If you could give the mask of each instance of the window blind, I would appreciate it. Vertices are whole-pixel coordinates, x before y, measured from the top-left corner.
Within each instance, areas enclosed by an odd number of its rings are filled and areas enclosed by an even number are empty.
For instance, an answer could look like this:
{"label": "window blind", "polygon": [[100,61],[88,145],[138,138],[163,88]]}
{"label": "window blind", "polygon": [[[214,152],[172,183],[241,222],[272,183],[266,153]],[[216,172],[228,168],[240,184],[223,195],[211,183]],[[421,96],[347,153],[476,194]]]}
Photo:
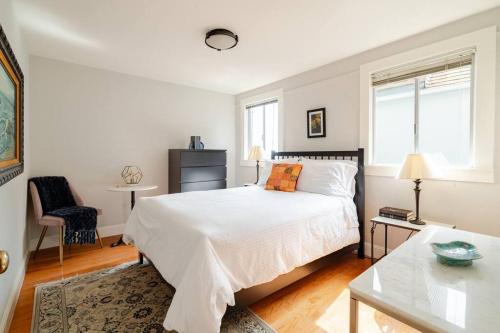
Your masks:
{"label": "window blind", "polygon": [[410,79],[426,75],[430,75],[426,79],[426,86],[432,86],[450,84],[460,82],[464,82],[470,80],[471,70],[475,49],[468,49],[449,54],[393,68],[372,74],[371,77],[373,86],[378,86],[386,84]]}
{"label": "window blind", "polygon": [[277,100],[273,99],[274,100],[264,101],[266,102],[261,102],[254,104],[246,105],[246,109],[249,109],[257,107],[264,106],[270,104],[277,103]]}

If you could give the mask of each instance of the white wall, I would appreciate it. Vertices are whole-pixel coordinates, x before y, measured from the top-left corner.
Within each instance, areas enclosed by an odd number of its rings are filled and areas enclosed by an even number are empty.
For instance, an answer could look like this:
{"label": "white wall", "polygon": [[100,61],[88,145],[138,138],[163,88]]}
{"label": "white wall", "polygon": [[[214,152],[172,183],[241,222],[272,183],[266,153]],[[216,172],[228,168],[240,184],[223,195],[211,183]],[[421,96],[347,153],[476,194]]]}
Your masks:
{"label": "white wall", "polygon": [[[356,55],[304,73],[271,84],[237,96],[237,102],[242,99],[271,90],[284,89],[284,107],[285,127],[284,150],[321,150],[356,149],[359,144],[359,65],[428,44],[500,23],[500,10],[498,8],[397,42]],[[497,181],[493,184],[468,183],[464,182],[425,181],[422,185],[421,202],[421,214],[426,218],[457,225],[460,229],[500,236],[500,162],[500,116],[498,111],[500,103],[500,84],[497,84],[495,151],[495,173]],[[366,180],[366,220],[377,214],[379,208],[386,205],[401,207],[414,208],[413,182],[383,177],[368,176]],[[327,138],[306,139],[306,110],[326,106]],[[238,185],[255,178],[254,168],[243,167],[238,164],[236,172]],[[406,232],[393,231],[389,236],[389,246],[394,247],[405,239]],[[237,136],[237,154],[240,154],[241,130],[239,114],[236,118]],[[376,244],[383,244],[382,227],[376,232]],[[500,82],[500,66],[497,64],[497,83]],[[497,61],[500,60],[500,50],[497,50]],[[365,235],[369,236],[369,229],[367,224]]]}
{"label": "white wall", "polygon": [[[168,193],[168,148],[187,148],[190,135],[200,135],[207,148],[228,149],[228,186],[234,185],[234,96],[141,78],[38,57],[31,57],[31,103],[35,112],[31,128],[32,150],[32,176],[49,175],[65,175],[90,206],[103,208],[104,213],[97,223],[103,235],[120,234],[130,210],[130,194],[105,191],[107,187],[122,182],[120,174],[125,165],[139,165],[144,174],[142,184],[158,184],[159,189],[136,194],[138,196]],[[32,247],[40,233],[40,228],[34,225],[30,233]],[[44,246],[55,244],[49,239]]]}
{"label": "white wall", "polygon": [[[28,98],[25,98],[24,128],[25,132],[24,151],[25,162],[24,173],[0,187],[0,249],[7,250],[10,256],[10,266],[6,272],[0,276],[0,332],[3,332],[10,319],[17,296],[18,288],[23,281],[27,251],[26,203],[27,191],[27,180],[30,170],[30,143],[27,135],[30,123]],[[19,28],[14,16],[10,0],[0,0],[0,22],[25,76],[25,97],[29,92],[29,76],[28,57],[22,42]]]}

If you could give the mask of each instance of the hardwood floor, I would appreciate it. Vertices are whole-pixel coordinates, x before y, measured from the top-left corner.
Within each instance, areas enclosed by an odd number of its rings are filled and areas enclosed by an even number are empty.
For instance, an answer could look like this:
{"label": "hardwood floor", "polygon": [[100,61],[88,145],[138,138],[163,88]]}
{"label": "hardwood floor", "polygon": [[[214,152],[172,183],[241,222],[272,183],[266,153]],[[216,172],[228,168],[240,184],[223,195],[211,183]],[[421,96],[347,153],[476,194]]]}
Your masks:
{"label": "hardwood floor", "polygon": [[349,282],[371,266],[368,259],[360,260],[354,255],[345,255],[336,264],[322,269],[273,294],[254,304],[250,308],[264,320],[279,332],[339,332],[318,325],[318,322],[327,311],[331,304],[345,292]]}
{"label": "hardwood floor", "polygon": [[[347,285],[350,281],[370,266],[369,260],[360,260],[353,255],[347,255],[339,260],[338,264],[325,268],[262,300],[251,306],[252,310],[279,332],[338,332],[338,330],[328,330],[328,320],[324,318],[329,312],[333,303],[345,294]],[[16,307],[13,320],[9,332],[21,333],[30,331],[35,285],[117,265],[137,259],[137,251],[131,246],[108,247],[117,237],[103,238],[104,249],[94,246],[74,246],[70,249],[66,246],[65,251],[64,266],[59,265],[57,248],[41,250],[36,259],[30,260],[18,303]]]}

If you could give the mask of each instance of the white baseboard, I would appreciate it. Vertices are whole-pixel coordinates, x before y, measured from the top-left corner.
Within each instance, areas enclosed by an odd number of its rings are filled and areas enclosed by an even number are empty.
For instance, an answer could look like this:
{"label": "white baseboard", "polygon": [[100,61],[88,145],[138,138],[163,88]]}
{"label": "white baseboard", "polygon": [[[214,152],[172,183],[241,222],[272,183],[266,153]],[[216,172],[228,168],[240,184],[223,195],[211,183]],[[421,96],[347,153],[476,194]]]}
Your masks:
{"label": "white baseboard", "polygon": [[[122,234],[124,229],[125,224],[116,224],[118,225],[104,226],[97,228],[101,237],[105,237],[117,235]],[[41,245],[41,249],[53,247],[57,247],[59,244],[58,235],[49,235],[51,236],[46,235]],[[39,239],[38,237],[30,240],[29,249],[31,251],[35,251],[37,243]],[[49,226],[49,231],[51,228]]]}
{"label": "white baseboard", "polygon": [[29,252],[28,251],[25,257],[24,257],[22,265],[13,282],[12,287],[7,299],[5,311],[0,318],[0,332],[7,332],[10,326],[19,297],[20,293],[24,280],[24,278],[26,273],[29,256]]}
{"label": "white baseboard", "polygon": [[[374,245],[374,256],[375,258],[379,258],[384,255],[384,246]],[[371,258],[371,243],[369,242],[365,242],[365,257],[367,258]],[[391,249],[389,247],[387,252],[389,253],[393,250]]]}

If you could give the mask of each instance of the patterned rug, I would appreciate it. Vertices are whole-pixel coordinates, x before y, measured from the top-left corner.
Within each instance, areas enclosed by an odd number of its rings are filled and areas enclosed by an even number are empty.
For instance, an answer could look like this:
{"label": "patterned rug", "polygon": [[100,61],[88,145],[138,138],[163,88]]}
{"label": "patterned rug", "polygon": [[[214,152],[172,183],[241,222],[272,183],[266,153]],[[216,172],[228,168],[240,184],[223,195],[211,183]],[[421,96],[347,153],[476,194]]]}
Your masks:
{"label": "patterned rug", "polygon": [[[32,332],[63,332],[166,332],[162,325],[171,302],[174,291],[151,265],[126,264],[110,269],[79,276],[43,285],[38,286],[35,293],[35,300],[32,327]],[[228,333],[270,333],[275,331],[248,309],[229,307],[222,321],[221,332]]]}

